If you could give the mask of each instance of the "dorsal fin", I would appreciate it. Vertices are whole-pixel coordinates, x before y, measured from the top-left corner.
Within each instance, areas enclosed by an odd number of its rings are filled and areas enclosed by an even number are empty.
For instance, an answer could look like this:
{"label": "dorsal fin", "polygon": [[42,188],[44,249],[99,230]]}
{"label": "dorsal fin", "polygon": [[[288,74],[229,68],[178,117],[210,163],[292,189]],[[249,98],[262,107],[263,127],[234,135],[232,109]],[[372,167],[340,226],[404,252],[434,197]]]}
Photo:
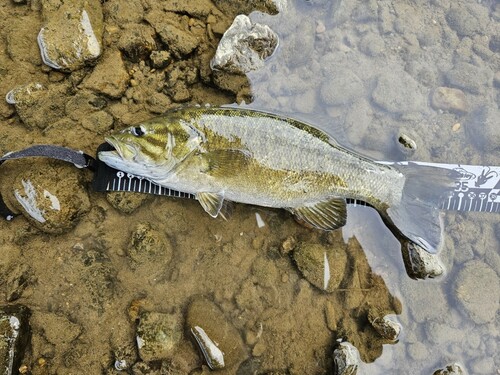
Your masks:
{"label": "dorsal fin", "polygon": [[347,214],[346,203],[345,199],[337,198],[333,198],[300,207],[292,208],[287,209],[294,214],[298,219],[302,220],[315,227],[324,230],[334,230],[345,225]]}

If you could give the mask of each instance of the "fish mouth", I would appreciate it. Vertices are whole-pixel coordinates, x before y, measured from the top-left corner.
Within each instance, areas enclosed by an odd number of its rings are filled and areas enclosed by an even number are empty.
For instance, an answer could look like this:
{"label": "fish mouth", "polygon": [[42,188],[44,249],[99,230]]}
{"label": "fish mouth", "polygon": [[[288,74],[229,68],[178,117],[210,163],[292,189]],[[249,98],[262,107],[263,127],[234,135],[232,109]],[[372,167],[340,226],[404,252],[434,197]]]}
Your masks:
{"label": "fish mouth", "polygon": [[113,136],[108,136],[110,137],[105,137],[105,141],[115,149],[110,151],[104,151],[110,155],[117,156],[125,160],[134,160],[137,154],[137,152],[135,148],[117,139]]}

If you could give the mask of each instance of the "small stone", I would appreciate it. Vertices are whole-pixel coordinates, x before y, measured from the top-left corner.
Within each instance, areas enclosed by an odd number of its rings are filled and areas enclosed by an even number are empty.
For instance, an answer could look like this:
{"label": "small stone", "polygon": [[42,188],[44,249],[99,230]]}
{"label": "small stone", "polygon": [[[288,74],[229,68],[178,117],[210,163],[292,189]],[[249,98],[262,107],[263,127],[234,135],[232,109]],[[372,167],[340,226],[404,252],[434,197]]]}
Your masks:
{"label": "small stone", "polygon": [[454,132],[458,132],[461,128],[461,124],[459,123],[455,123],[452,127],[452,131]]}
{"label": "small stone", "polygon": [[139,24],[143,20],[144,16],[144,9],[141,0],[129,0],[125,1],[117,0],[109,0],[104,3],[104,10],[106,14],[108,20],[117,24],[117,25],[134,24]]}
{"label": "small stone", "polygon": [[484,262],[477,260],[473,260],[466,263],[459,272],[454,284],[454,293],[455,297],[461,304],[465,311],[475,323],[480,324],[491,322],[494,320],[497,313],[500,300],[500,282],[497,273]]}
{"label": "small stone", "polygon": [[108,96],[114,98],[120,98],[125,92],[130,78],[124,64],[119,51],[116,50],[112,50],[104,55],[103,59],[94,69],[90,76],[83,82],[83,87]]}
{"label": "small stone", "polygon": [[294,249],[297,243],[297,240],[292,236],[288,236],[283,242],[281,246],[282,252],[283,254],[287,254]]}
{"label": "small stone", "polygon": [[102,49],[101,45],[103,24],[103,16],[99,0],[79,0],[58,4],[53,4],[49,1],[42,3],[42,15],[45,23],[38,35],[38,42],[43,62],[55,70],[73,71],[82,68],[87,62],[95,60],[100,56]]}
{"label": "small stone", "polygon": [[119,191],[117,192],[107,192],[106,197],[107,201],[116,209],[124,213],[129,214],[133,212],[149,199],[151,197],[147,194],[130,192],[125,192]]}
{"label": "small stone", "polygon": [[409,276],[415,279],[424,279],[437,277],[443,274],[444,268],[437,254],[432,254],[416,244],[409,241],[402,244],[402,253],[405,266],[408,276]]}
{"label": "small stone", "polygon": [[364,87],[360,78],[350,70],[346,69],[338,69],[333,75],[325,77],[323,84],[321,85],[320,94],[321,98],[325,104],[330,105],[341,106],[346,105],[351,103],[364,94]]}
{"label": "small stone", "polygon": [[383,38],[379,35],[375,33],[370,33],[364,36],[360,43],[359,47],[361,51],[368,56],[373,57],[378,56],[382,54],[385,48],[385,43]]}
{"label": "small stone", "polygon": [[118,48],[123,51],[130,60],[136,62],[148,56],[156,47],[156,43],[154,39],[155,31],[151,26],[140,24],[126,24],[118,42]]}
{"label": "small stone", "polygon": [[335,291],[339,286],[344,276],[345,269],[347,264],[347,255],[344,247],[340,246],[323,246],[322,244],[314,242],[302,242],[298,244],[293,253],[293,257],[300,271],[306,280],[321,290],[331,293]]}
{"label": "small stone", "polygon": [[380,75],[377,80],[376,86],[372,93],[372,100],[378,105],[389,112],[398,115],[402,115],[410,113],[419,113],[424,110],[426,101],[424,96],[421,91],[420,84],[404,71],[393,70],[395,71],[389,71]]}
{"label": "small stone", "polygon": [[233,373],[247,357],[243,341],[238,331],[224,315],[220,308],[212,302],[202,297],[198,297],[191,302],[188,308],[186,318],[186,326],[189,331],[195,327],[199,327],[203,329],[206,334],[217,346],[223,354],[226,373]]}
{"label": "small stone", "polygon": [[92,113],[85,117],[81,119],[81,123],[84,128],[91,131],[96,134],[104,134],[111,130],[113,126],[114,119],[110,114],[105,111],[99,111]]}
{"label": "small stone", "polygon": [[182,18],[173,13],[168,13],[157,11],[153,11],[147,14],[146,19],[153,27],[159,35],[162,41],[167,45],[169,50],[176,56],[183,56],[191,53],[195,49],[196,49],[201,41],[189,31],[189,26],[183,23]]}
{"label": "small stone", "polygon": [[333,352],[334,364],[334,375],[356,375],[358,370],[360,360],[358,351],[354,346],[347,342],[341,342],[338,346]]}
{"label": "small stone", "polygon": [[158,68],[163,68],[167,66],[171,60],[171,56],[169,52],[167,51],[164,50],[160,51],[153,51],[150,55],[150,57],[153,67]]}
{"label": "small stone", "polygon": [[433,91],[431,99],[431,104],[434,109],[438,109],[446,111],[454,112],[459,114],[463,114],[467,113],[468,109],[468,105],[467,100],[465,94],[461,90],[445,87],[439,87]]}
{"label": "small stone", "polygon": [[234,20],[232,25],[224,34],[219,43],[214,57],[211,61],[210,65],[213,70],[222,70],[231,73],[242,74],[259,69],[264,66],[264,61],[273,54],[278,44],[278,35],[267,26],[251,22],[251,21],[246,15],[238,15]]}
{"label": "small stone", "polygon": [[474,94],[480,94],[485,89],[491,85],[492,77],[493,75],[489,68],[479,67],[466,62],[458,62],[451,70],[446,73],[446,78],[449,84]]}
{"label": "small stone", "polygon": [[443,369],[436,370],[433,374],[434,375],[464,375],[466,374],[464,370],[462,369],[461,365],[457,363],[453,363],[453,364],[447,366]]}
{"label": "small stone", "polygon": [[181,317],[177,314],[171,314],[156,312],[141,312],[137,332],[137,344],[140,358],[146,362],[153,361],[170,359],[177,350],[183,336]]}
{"label": "small stone", "polygon": [[370,309],[368,313],[368,320],[374,329],[378,332],[381,337],[385,339],[393,342],[397,340],[401,331],[401,325],[386,316],[382,316],[381,312],[375,309]]}
{"label": "small stone", "polygon": [[162,232],[156,229],[149,223],[142,223],[137,225],[131,237],[128,247],[127,253],[132,261],[138,264],[154,261],[163,263],[170,261],[173,251],[171,244]]}
{"label": "small stone", "polygon": [[405,155],[409,157],[410,156],[414,154],[417,149],[417,145],[415,141],[408,135],[404,133],[400,132],[398,136],[397,137],[397,144],[400,151]]}
{"label": "small stone", "polygon": [[29,319],[30,311],[27,307],[20,305],[11,305],[0,308],[0,368],[3,374],[16,374],[21,365],[26,350],[29,343],[30,331]]}

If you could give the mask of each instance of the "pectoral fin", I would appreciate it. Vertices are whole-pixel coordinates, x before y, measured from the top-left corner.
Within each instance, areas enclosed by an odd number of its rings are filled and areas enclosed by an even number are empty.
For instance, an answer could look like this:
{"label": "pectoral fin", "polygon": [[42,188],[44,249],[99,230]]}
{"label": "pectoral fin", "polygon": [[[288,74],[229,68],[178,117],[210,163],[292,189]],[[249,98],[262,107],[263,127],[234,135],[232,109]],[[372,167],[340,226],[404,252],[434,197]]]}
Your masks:
{"label": "pectoral fin", "polygon": [[216,177],[220,176],[225,177],[232,175],[241,171],[248,163],[250,159],[248,152],[235,149],[230,149],[226,150],[214,150],[203,155],[207,162],[207,170],[204,172],[210,175]]}
{"label": "pectoral fin", "polygon": [[213,217],[217,217],[220,212],[224,202],[224,192],[215,193],[209,192],[200,192],[196,194],[196,198],[200,203],[206,212]]}
{"label": "pectoral fin", "polygon": [[346,222],[347,212],[345,199],[335,198],[300,207],[289,209],[296,217],[319,229],[331,231],[344,226]]}

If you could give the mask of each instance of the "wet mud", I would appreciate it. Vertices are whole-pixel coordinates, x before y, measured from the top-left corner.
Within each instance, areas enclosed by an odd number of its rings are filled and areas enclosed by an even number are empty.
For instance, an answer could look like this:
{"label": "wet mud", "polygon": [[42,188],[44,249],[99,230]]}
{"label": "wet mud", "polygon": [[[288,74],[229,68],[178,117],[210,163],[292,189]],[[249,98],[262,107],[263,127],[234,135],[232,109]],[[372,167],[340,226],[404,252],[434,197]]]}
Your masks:
{"label": "wet mud", "polygon": [[[448,270],[441,279],[417,282],[407,276],[398,244],[369,210],[351,214],[347,230],[324,233],[301,226],[286,212],[238,204],[229,221],[209,217],[196,201],[129,193],[96,193],[91,188],[92,173],[61,162],[23,159],[4,163],[0,169],[0,193],[13,212],[25,212],[22,202],[38,201],[38,215],[24,215],[0,223],[0,298],[7,304],[21,304],[31,309],[31,342],[21,363],[31,374],[188,374],[204,374],[219,363],[215,353],[207,361],[208,340],[201,349],[194,333],[200,327],[225,355],[221,374],[333,374],[334,352],[340,341],[349,341],[358,350],[363,373],[430,373],[440,368],[462,367],[483,375],[497,370],[499,290],[498,218],[481,214],[446,214],[447,241],[440,257]],[[123,0],[66,2],[30,0],[4,2],[0,7],[0,94],[11,92],[11,104],[0,100],[0,154],[38,144],[58,144],[93,154],[108,133],[183,105],[242,103],[308,120],[352,147],[377,159],[412,157],[418,160],[499,165],[498,109],[494,104],[500,82],[498,63],[498,27],[500,8],[489,2],[469,4],[439,4],[326,1],[197,1]],[[222,35],[241,13],[277,32],[280,47],[261,68],[246,74],[212,70],[210,64]],[[48,51],[42,59],[38,42],[40,29]],[[397,145],[402,133],[412,152]],[[66,43],[71,32],[81,44]],[[479,295],[473,292],[488,285],[488,293]],[[257,212],[265,225],[258,225]]]}

